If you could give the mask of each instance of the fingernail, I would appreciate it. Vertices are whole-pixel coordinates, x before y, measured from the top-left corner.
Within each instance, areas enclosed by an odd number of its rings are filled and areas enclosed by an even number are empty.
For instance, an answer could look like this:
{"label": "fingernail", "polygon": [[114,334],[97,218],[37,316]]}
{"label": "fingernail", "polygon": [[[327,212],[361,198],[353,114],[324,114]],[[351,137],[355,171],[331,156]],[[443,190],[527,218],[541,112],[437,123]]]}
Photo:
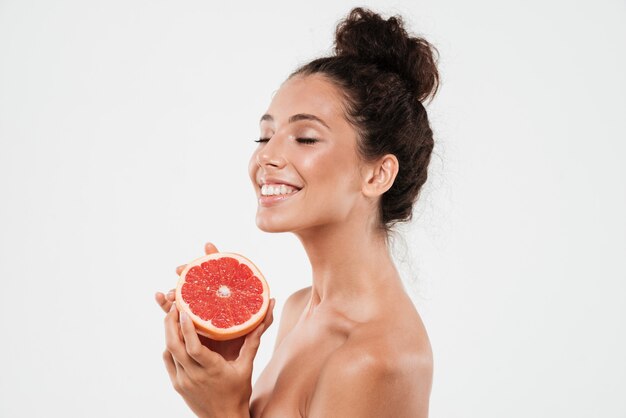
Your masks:
{"label": "fingernail", "polygon": [[170,312],[174,310],[176,304],[174,303],[172,303],[170,310]]}
{"label": "fingernail", "polygon": [[183,311],[181,311],[179,317],[180,315],[180,322],[182,323],[186,322],[187,318],[187,314]]}

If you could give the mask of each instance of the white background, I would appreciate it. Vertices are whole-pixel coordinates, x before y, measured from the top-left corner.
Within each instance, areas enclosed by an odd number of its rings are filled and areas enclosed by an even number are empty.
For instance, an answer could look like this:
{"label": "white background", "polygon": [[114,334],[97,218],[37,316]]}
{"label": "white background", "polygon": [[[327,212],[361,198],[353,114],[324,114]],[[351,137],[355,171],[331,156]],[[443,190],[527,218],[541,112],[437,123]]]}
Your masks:
{"label": "white background", "polygon": [[[160,356],[164,348],[162,316],[152,294],[176,285],[175,267],[202,255],[204,241],[213,241],[220,250],[240,252],[255,261],[269,280],[278,317],[288,294],[310,284],[310,266],[298,240],[292,234],[266,234],[255,226],[256,201],[246,168],[258,135],[258,120],[281,82],[299,64],[330,51],[335,24],[357,3],[347,1],[218,3],[205,1],[78,0],[40,1],[0,0],[0,277],[3,303],[0,307],[0,417],[177,417],[193,416],[171,386]],[[626,417],[626,283],[626,155],[624,117],[626,110],[626,4],[623,0],[595,2],[545,1],[439,1],[371,1],[367,5],[386,15],[402,13],[410,30],[429,39],[440,50],[441,91],[428,109],[437,142],[428,185],[415,210],[415,221],[403,231],[408,250],[401,268],[429,332],[435,358],[431,418],[478,417]],[[278,322],[265,335],[255,363],[254,379],[270,358]]]}

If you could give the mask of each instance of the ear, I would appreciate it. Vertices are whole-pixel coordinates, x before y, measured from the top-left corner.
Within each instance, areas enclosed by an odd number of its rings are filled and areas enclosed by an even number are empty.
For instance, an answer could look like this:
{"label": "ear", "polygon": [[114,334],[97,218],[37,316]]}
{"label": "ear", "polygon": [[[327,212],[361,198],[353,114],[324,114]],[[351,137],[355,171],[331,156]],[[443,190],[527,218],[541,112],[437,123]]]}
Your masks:
{"label": "ear", "polygon": [[365,195],[369,197],[376,197],[381,195],[391,188],[399,170],[399,164],[395,155],[391,154],[387,154],[372,163],[366,164],[362,172],[363,176],[363,183],[362,190]]}

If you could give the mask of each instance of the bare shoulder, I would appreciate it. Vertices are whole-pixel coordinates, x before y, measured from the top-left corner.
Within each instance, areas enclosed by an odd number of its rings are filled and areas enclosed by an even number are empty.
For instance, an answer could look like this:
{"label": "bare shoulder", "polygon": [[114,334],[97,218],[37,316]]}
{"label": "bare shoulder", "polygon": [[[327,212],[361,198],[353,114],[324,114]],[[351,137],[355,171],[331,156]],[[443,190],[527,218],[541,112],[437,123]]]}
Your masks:
{"label": "bare shoulder", "polygon": [[286,300],[281,313],[280,320],[275,343],[274,350],[278,347],[284,338],[295,325],[297,321],[304,309],[310,297],[312,287],[310,286],[301,289],[291,294]]}
{"label": "bare shoulder", "polygon": [[342,346],[332,354],[320,372],[320,376],[307,408],[308,412],[307,416],[313,418],[329,416],[356,417],[427,417],[433,372],[433,361],[431,347],[421,321],[412,329],[406,327],[390,328],[389,323],[381,320],[359,326]]}

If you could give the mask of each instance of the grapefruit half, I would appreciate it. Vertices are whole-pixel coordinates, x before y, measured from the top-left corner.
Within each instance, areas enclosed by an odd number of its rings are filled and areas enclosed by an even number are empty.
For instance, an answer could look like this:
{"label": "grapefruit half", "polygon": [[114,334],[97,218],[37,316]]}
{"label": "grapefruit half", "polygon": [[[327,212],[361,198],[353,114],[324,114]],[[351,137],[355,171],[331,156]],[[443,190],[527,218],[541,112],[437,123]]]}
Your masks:
{"label": "grapefruit half", "polygon": [[175,299],[178,310],[186,312],[193,322],[198,333],[214,340],[229,340],[245,335],[254,329],[264,318],[269,306],[269,288],[265,279],[257,267],[249,259],[239,254],[218,252],[203,256],[187,264],[181,273],[176,289]]}

